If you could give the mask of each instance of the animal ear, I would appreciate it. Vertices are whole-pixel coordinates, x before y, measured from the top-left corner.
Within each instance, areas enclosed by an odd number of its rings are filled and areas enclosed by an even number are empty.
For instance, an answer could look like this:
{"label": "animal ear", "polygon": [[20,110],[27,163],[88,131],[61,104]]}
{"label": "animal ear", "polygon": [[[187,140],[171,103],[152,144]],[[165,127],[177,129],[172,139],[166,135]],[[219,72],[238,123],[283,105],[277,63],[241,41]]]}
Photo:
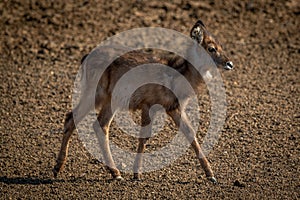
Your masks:
{"label": "animal ear", "polygon": [[205,27],[204,23],[200,20],[198,20],[195,25],[199,25],[198,26],[200,25],[204,27]]}
{"label": "animal ear", "polygon": [[89,54],[87,54],[83,56],[81,60],[81,65],[83,63]]}
{"label": "animal ear", "polygon": [[203,40],[204,35],[203,37],[203,35],[205,27],[205,26],[201,20],[198,20],[195,24],[191,30],[190,35],[191,38],[195,40],[200,44],[202,44]]}

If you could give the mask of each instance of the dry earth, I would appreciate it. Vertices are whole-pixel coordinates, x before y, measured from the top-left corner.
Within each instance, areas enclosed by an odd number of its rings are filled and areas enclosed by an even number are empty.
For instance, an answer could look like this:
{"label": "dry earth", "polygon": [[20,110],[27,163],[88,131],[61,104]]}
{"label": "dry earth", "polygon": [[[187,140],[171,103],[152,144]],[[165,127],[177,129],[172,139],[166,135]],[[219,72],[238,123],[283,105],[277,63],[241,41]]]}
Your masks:
{"label": "dry earth", "polygon": [[[5,0],[0,2],[0,77],[1,81],[0,88],[0,135],[0,199],[72,199],[96,198],[127,199],[189,199],[193,198],[212,199],[300,199],[300,146],[299,142],[300,126],[300,78],[299,65],[300,37],[299,33],[300,21],[300,3],[296,0],[260,0],[240,1],[236,0],[220,1],[146,1],[142,0],[130,1],[53,1]],[[220,40],[235,64],[235,70],[224,74],[228,106],[227,120],[218,143],[210,153],[209,158],[219,183],[214,185],[206,180],[203,172],[191,149],[169,166],[157,171],[145,173],[143,182],[131,181],[132,174],[124,173],[125,182],[110,181],[110,176],[105,167],[88,153],[76,134],[72,137],[69,159],[65,168],[58,178],[54,179],[51,171],[59,149],[65,113],[71,109],[71,99],[74,80],[78,70],[81,57],[99,44],[103,40],[117,33],[134,28],[152,26],[169,28],[188,34],[190,28],[197,19],[202,19],[206,25]],[[205,107],[202,114],[203,132],[207,128],[209,107]],[[165,141],[151,140],[147,148],[154,149]],[[117,133],[121,131],[114,127],[113,139],[123,141]],[[205,103],[210,98],[205,94],[201,98]],[[171,131],[172,127],[165,130],[165,135]]]}

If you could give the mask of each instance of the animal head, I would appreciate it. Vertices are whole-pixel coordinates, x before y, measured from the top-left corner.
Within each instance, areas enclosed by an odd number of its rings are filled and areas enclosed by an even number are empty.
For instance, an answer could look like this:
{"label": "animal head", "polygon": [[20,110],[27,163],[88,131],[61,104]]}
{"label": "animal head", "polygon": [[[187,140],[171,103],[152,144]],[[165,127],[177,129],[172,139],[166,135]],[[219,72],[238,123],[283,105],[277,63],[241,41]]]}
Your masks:
{"label": "animal head", "polygon": [[212,36],[207,30],[205,26],[201,20],[198,20],[192,28],[190,32],[190,37],[193,39],[200,45],[204,48],[214,61],[217,66],[223,68],[227,70],[231,70],[233,68],[233,64],[225,54],[220,44],[217,39]]}

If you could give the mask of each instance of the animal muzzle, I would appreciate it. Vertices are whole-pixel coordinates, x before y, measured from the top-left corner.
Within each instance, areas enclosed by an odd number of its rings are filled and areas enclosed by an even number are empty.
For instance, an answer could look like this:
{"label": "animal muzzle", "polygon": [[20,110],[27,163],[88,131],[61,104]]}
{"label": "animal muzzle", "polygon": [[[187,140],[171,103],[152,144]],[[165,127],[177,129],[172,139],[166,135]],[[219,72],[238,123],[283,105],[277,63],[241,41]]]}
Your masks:
{"label": "animal muzzle", "polygon": [[226,63],[224,67],[224,69],[229,70],[233,69],[233,67],[234,67],[232,62],[230,61],[226,62]]}

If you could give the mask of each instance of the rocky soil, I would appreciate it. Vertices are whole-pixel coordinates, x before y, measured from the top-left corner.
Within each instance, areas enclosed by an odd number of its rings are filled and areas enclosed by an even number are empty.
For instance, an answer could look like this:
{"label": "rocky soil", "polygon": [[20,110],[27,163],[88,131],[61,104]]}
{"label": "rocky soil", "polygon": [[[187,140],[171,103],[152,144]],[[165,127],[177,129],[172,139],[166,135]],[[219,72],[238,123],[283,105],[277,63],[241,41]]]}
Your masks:
{"label": "rocky soil", "polygon": [[[160,1],[146,1],[142,0],[130,1],[53,1],[5,0],[0,2],[0,97],[1,101],[0,106],[0,199],[70,199],[99,198],[122,199],[189,199],[193,198],[210,199],[300,199],[300,193],[300,105],[300,53],[300,37],[299,33],[300,21],[300,3],[296,0],[268,0],[188,1],[184,0]],[[160,170],[145,173],[141,182],[132,181],[132,173],[124,173],[125,182],[112,181],[110,175],[103,164],[89,154],[76,133],[72,138],[68,161],[64,170],[57,179],[53,178],[52,170],[60,145],[65,113],[71,109],[71,101],[74,80],[79,68],[81,58],[108,37],[132,28],[153,26],[169,28],[187,34],[197,19],[201,19],[212,33],[219,38],[235,65],[235,70],[223,74],[227,97],[227,116],[221,137],[208,156],[219,182],[216,186],[207,180],[191,149],[170,165]],[[209,104],[204,108],[201,122],[202,131],[206,130],[209,120]],[[112,140],[123,142],[118,129],[113,122]],[[148,147],[148,152],[166,141],[161,140],[150,140]],[[167,135],[173,130],[172,126],[158,134]],[[205,102],[210,101],[206,93],[200,98]],[[132,141],[132,149],[136,148],[136,142]]]}

